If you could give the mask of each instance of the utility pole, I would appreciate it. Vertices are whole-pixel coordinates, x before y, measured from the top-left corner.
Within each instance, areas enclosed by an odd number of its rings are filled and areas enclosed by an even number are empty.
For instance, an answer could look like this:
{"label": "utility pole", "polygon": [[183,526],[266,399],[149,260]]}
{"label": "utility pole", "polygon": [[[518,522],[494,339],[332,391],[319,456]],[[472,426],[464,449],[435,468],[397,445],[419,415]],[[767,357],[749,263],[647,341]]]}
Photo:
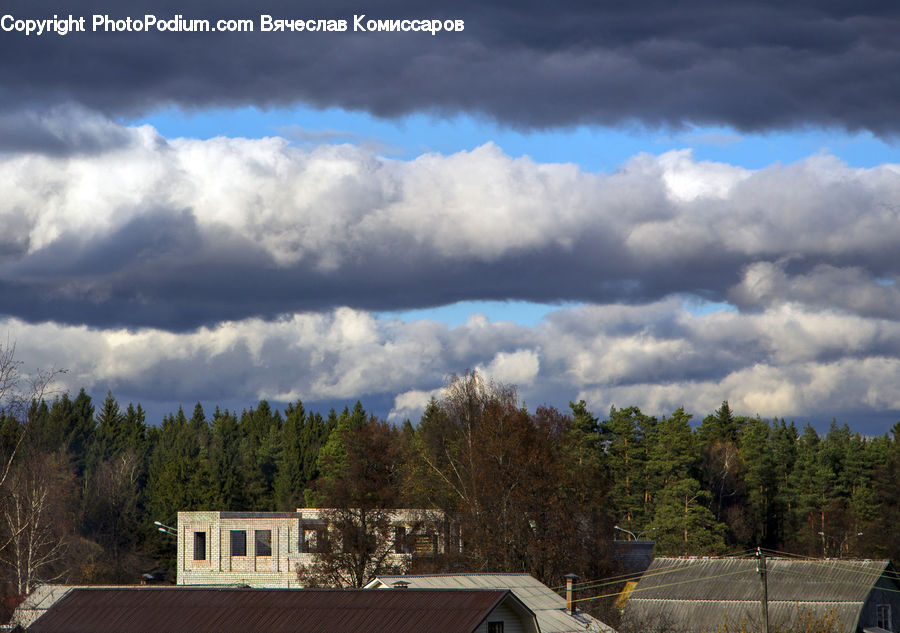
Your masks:
{"label": "utility pole", "polygon": [[769,633],[768,609],[767,600],[767,582],[766,559],[762,553],[760,546],[757,549],[757,573],[761,576],[762,586],[761,611],[763,624],[762,633]]}

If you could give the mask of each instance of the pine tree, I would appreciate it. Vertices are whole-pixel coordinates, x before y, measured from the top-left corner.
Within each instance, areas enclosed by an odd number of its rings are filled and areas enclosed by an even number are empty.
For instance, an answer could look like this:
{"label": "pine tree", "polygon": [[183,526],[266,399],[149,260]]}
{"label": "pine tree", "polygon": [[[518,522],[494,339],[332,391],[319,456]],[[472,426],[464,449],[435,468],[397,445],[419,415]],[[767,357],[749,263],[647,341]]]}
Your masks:
{"label": "pine tree", "polygon": [[302,506],[304,499],[304,490],[307,486],[309,480],[305,478],[304,458],[308,447],[304,444],[309,436],[305,433],[307,425],[312,424],[314,420],[308,420],[302,402],[298,400],[295,405],[288,405],[285,414],[285,419],[282,431],[281,445],[282,449],[278,460],[277,473],[274,485],[274,493],[278,509],[284,511],[289,511]]}
{"label": "pine tree", "polygon": [[259,511],[272,511],[276,506],[274,487],[281,447],[281,434],[282,420],[280,413],[272,411],[268,402],[264,400],[259,402],[256,408],[242,412],[240,420],[240,430],[242,437],[242,453],[244,461],[244,478],[247,488],[247,500],[252,510]]}
{"label": "pine tree", "polygon": [[691,416],[680,407],[670,416],[660,420],[654,441],[649,450],[647,468],[655,487],[655,504],[653,518],[648,529],[657,543],[656,550],[662,553],[695,554],[720,553],[725,550],[723,525],[719,524],[708,508],[709,493],[702,488],[695,474],[697,470],[697,455],[694,438],[689,422]]}
{"label": "pine tree", "polygon": [[66,441],[67,449],[73,460],[77,476],[83,479],[88,460],[88,456],[93,440],[96,424],[93,416],[94,412],[94,407],[91,399],[82,388],[72,403],[73,415],[69,427]]}
{"label": "pine tree", "polygon": [[646,449],[641,431],[647,426],[647,419],[636,406],[618,410],[614,405],[610,410],[609,418],[600,425],[599,432],[604,451],[604,464],[608,479],[613,483],[610,498],[616,522],[631,533],[638,533],[644,530],[650,519],[644,510],[648,501],[645,497],[646,487]]}
{"label": "pine tree", "polygon": [[740,449],[742,461],[745,467],[743,477],[746,487],[745,518],[746,522],[745,547],[764,546],[773,550],[777,545],[777,526],[773,524],[774,514],[774,502],[777,486],[769,423],[757,417],[744,427],[740,440]]}
{"label": "pine tree", "polygon": [[248,503],[246,496],[244,473],[241,457],[241,441],[240,430],[237,418],[226,409],[223,413],[217,407],[212,419],[209,458],[210,477],[214,485],[209,495],[209,507],[234,511],[246,509]]}

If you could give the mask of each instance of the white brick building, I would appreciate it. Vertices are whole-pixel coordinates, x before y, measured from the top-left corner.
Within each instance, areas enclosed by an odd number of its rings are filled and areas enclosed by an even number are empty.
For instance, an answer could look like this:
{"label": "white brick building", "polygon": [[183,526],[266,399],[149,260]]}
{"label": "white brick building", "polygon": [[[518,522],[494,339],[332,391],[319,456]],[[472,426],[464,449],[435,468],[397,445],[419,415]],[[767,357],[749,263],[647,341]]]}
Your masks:
{"label": "white brick building", "polygon": [[[178,513],[177,585],[244,585],[263,588],[298,587],[297,566],[315,563],[317,548],[326,525],[323,517],[327,510],[306,508],[291,512],[255,512],[195,511]],[[458,547],[459,539],[451,536],[449,529],[435,527],[443,524],[442,515],[422,510],[399,509],[391,512],[395,535],[394,554],[399,559],[408,559],[413,553],[428,555],[446,551],[448,546]]]}

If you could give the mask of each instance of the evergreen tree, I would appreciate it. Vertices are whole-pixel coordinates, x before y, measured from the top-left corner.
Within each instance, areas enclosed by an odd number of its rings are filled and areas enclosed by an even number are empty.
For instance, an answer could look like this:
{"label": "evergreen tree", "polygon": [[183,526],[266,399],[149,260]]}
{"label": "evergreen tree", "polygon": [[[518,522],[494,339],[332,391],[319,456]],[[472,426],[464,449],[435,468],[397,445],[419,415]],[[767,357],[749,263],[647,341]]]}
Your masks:
{"label": "evergreen tree", "polygon": [[241,458],[241,440],[239,424],[237,418],[227,410],[223,412],[216,408],[211,425],[211,438],[209,452],[209,465],[211,481],[215,483],[208,496],[210,508],[235,511],[245,509],[248,505],[245,488],[244,471]]}
{"label": "evergreen tree", "polygon": [[206,448],[201,446],[197,432],[188,422],[180,406],[177,414],[164,416],[158,440],[150,460],[148,483],[148,510],[153,519],[174,526],[178,511],[206,509],[210,503],[211,480],[208,454]]}
{"label": "evergreen tree", "polygon": [[614,405],[610,410],[609,418],[600,425],[599,432],[605,455],[604,466],[612,486],[610,497],[615,521],[625,529],[633,533],[638,533],[644,530],[650,520],[645,510],[648,506],[646,479],[647,457],[641,430],[646,428],[648,420],[636,406],[618,410]]}
{"label": "evergreen tree", "polygon": [[282,421],[280,413],[272,411],[268,402],[263,400],[259,402],[257,408],[242,412],[240,420],[240,430],[242,437],[242,453],[244,461],[244,478],[247,488],[247,499],[251,510],[260,511],[274,510],[276,506],[274,487],[281,447],[280,443]]}
{"label": "evergreen tree", "polygon": [[769,424],[760,418],[755,418],[744,427],[740,440],[740,451],[744,469],[743,476],[746,489],[743,518],[744,531],[742,540],[745,546],[763,546],[774,550],[777,545],[777,527],[774,523],[774,499],[777,488],[776,475]]}
{"label": "evergreen tree", "polygon": [[96,419],[96,429],[93,434],[87,460],[88,476],[96,469],[100,462],[125,453],[131,452],[139,456],[143,454],[145,435],[144,413],[139,404],[137,408],[130,404],[125,414],[121,413],[118,403],[110,391],[105,399]]}
{"label": "evergreen tree", "polygon": [[304,457],[308,448],[304,443],[307,438],[305,427],[313,421],[307,419],[306,412],[302,402],[298,400],[295,405],[288,405],[282,430],[281,451],[278,461],[278,468],[274,486],[274,492],[278,509],[285,511],[289,511],[302,506],[304,498],[304,492],[309,480],[305,478]]}
{"label": "evergreen tree", "polygon": [[88,460],[88,454],[93,442],[93,436],[95,431],[94,408],[92,401],[83,388],[72,402],[73,416],[70,423],[66,442],[68,452],[72,457],[77,477],[83,478]]}
{"label": "evergreen tree", "polygon": [[799,435],[793,421],[789,425],[782,419],[772,426],[771,440],[773,463],[773,478],[775,482],[775,495],[770,520],[776,526],[772,538],[780,545],[783,545],[791,539],[797,525],[798,494],[794,473],[798,447]]}
{"label": "evergreen tree", "polygon": [[647,468],[655,485],[654,497],[655,501],[653,517],[649,529],[651,536],[657,541],[656,552],[674,554],[701,554],[722,553],[725,548],[723,526],[717,522],[707,506],[710,494],[701,487],[696,475],[697,465],[697,454],[693,435],[689,422],[691,416],[680,407],[670,416],[660,420],[654,441],[649,451]]}
{"label": "evergreen tree", "polygon": [[47,450],[54,452],[62,451],[70,452],[69,441],[70,431],[75,422],[75,411],[74,404],[67,394],[63,394],[61,397],[55,398],[50,408],[47,426],[48,434],[53,439],[45,444]]}

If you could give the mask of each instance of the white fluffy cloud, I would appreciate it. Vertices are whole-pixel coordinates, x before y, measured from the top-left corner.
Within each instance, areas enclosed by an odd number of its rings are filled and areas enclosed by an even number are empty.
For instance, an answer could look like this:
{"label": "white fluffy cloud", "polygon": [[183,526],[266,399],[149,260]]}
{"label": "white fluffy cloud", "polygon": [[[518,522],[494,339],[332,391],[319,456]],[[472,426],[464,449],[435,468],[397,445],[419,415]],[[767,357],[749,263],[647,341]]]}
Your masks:
{"label": "white fluffy cloud", "polygon": [[320,401],[379,397],[394,403],[392,409],[380,413],[394,420],[416,419],[431,396],[439,397],[447,376],[475,367],[497,381],[518,384],[521,397],[532,406],[548,402],[564,408],[569,400],[583,398],[601,414],[611,406],[640,405],[647,413],[664,414],[682,406],[702,416],[727,398],[738,412],[768,416],[876,415],[900,410],[900,389],[894,380],[900,367],[900,323],[841,314],[810,312],[798,305],[785,305],[753,315],[724,310],[700,316],[684,310],[676,299],[641,307],[585,306],[560,310],[532,329],[478,317],[456,327],[428,320],[405,322],[346,308],[320,314],[299,314],[278,321],[246,320],[180,334],[157,330],[93,330],[82,327],[7,321],[4,325],[15,337],[26,364],[69,368],[62,380],[67,388],[124,392],[159,401],[231,400]]}
{"label": "white fluffy cloud", "polygon": [[[301,149],[280,138],[163,139],[151,127],[127,128],[86,118],[70,135],[99,137],[91,152],[31,151],[0,155],[0,282],[6,326],[31,365],[68,367],[68,387],[111,388],[162,402],[228,398],[323,401],[371,396],[393,403],[393,419],[414,415],[452,373],[475,367],[499,381],[516,383],[529,405],[583,398],[598,410],[633,403],[660,414],[679,406],[705,413],[727,397],[739,411],[767,416],[866,414],[889,417],[900,411],[900,393],[891,380],[900,361],[900,262],[895,253],[900,240],[900,167],[853,169],[826,155],[757,170],[693,159],[689,151],[638,155],[611,174],[587,174],[575,166],[510,157],[492,143],[452,155],[426,154],[410,161],[392,160],[348,144]],[[462,299],[569,301],[586,305],[556,312],[534,328],[474,315],[457,328],[433,321],[378,318],[373,311],[439,305]],[[735,308],[698,316],[684,309],[685,300],[730,301]],[[53,115],[43,123],[51,137],[68,138]]]}
{"label": "white fluffy cloud", "polygon": [[[547,164],[509,156],[493,143],[451,155],[426,154],[409,161],[388,159],[351,145],[324,145],[306,151],[281,138],[162,139],[151,127],[108,129],[90,120],[80,133],[117,138],[94,152],[69,154],[35,153],[0,154],[0,221],[7,230],[0,237],[0,287],[10,299],[4,313],[31,321],[50,320],[99,326],[147,326],[181,330],[255,316],[267,318],[309,310],[330,310],[341,306],[385,310],[438,305],[466,299],[514,299],[535,301],[648,302],[678,293],[731,301],[755,311],[785,299],[885,316],[900,304],[898,290],[885,284],[900,275],[900,261],[892,255],[900,239],[900,168],[891,165],[855,170],[826,155],[754,171],[693,158],[688,150],[635,157],[612,174],[589,174],[570,164]],[[843,293],[847,279],[854,281],[853,293]]]}

